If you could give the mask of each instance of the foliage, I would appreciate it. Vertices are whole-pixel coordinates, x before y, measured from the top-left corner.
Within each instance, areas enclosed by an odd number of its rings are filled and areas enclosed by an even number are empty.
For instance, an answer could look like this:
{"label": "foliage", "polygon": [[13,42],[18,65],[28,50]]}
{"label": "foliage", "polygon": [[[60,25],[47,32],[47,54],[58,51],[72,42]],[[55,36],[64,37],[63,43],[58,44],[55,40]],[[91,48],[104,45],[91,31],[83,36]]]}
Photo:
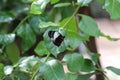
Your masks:
{"label": "foliage", "polygon": [[[90,55],[90,59],[82,57],[84,56],[78,52],[74,52],[78,47],[80,43],[85,43],[83,42],[89,41],[89,37],[92,36],[97,38],[98,37],[104,37],[111,41],[120,40],[117,38],[113,38],[101,32],[93,18],[89,16],[84,14],[78,13],[78,10],[84,6],[89,6],[89,4],[93,1],[91,0],[0,0],[0,80],[55,80],[84,80],[90,77],[98,72],[104,74],[105,74],[104,69],[103,71],[100,67],[96,67],[97,63],[97,61],[100,55],[98,54],[94,54],[88,50],[88,54]],[[119,0],[106,0],[104,5],[103,6],[109,13],[111,17],[111,19],[119,19],[120,17],[119,12],[120,14],[120,4]],[[120,69],[119,69],[112,67],[107,67],[107,69],[112,71],[118,75],[120,75]],[[61,60],[57,58],[61,54],[63,54],[66,53]],[[67,66],[68,70],[67,72],[64,68],[64,66]],[[99,0],[100,2],[104,2],[103,0]],[[82,18],[80,19],[78,21],[78,18]]]}
{"label": "foliage", "polygon": [[110,13],[111,19],[119,19],[120,18],[119,11],[120,13],[120,9],[118,9],[119,4],[120,6],[120,1],[118,0],[109,0],[111,1],[107,0],[105,2],[104,8]]}

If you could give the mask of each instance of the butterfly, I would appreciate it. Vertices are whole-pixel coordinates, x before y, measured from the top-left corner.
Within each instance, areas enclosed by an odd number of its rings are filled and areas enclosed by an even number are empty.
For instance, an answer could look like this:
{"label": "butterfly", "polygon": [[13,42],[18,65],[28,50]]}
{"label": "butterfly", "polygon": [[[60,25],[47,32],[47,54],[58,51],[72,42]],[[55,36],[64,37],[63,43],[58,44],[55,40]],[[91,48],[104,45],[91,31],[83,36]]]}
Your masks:
{"label": "butterfly", "polygon": [[55,45],[59,47],[64,40],[65,36],[62,36],[59,32],[55,31],[50,31],[49,30],[48,35],[54,44]]}

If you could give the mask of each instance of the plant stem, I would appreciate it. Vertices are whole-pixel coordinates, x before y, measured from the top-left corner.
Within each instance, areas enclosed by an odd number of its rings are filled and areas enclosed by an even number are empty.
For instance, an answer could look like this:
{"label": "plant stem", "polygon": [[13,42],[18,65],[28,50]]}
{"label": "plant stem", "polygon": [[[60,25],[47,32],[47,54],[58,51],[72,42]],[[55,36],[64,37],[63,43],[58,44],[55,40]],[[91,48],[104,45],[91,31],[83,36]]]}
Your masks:
{"label": "plant stem", "polygon": [[106,80],[110,80],[109,79],[106,75],[104,70],[102,69],[98,63],[96,64],[98,67],[98,72],[99,70],[106,79]]}
{"label": "plant stem", "polygon": [[[34,80],[34,78],[39,71],[39,67],[35,72],[34,74],[33,72],[33,76],[32,74],[31,80]],[[48,53],[44,62],[48,62],[47,61],[50,55],[50,53]]]}
{"label": "plant stem", "polygon": [[30,80],[34,80],[34,78],[39,71],[39,67],[35,72],[35,74],[34,72]]}
{"label": "plant stem", "polygon": [[2,52],[2,54],[5,47],[5,45],[3,45],[1,49]]}
{"label": "plant stem", "polygon": [[46,63],[50,55],[50,53],[48,53],[46,58],[45,61]]}
{"label": "plant stem", "polygon": [[29,15],[25,17],[17,26],[13,31],[12,33],[15,33],[22,23],[24,23],[29,17]]}
{"label": "plant stem", "polygon": [[80,5],[78,5],[78,6],[70,18],[63,26],[63,28],[67,26],[68,24],[76,14],[78,11],[80,7]]}
{"label": "plant stem", "polygon": [[[99,64],[98,63],[95,65],[99,68],[97,70],[102,73],[103,76],[108,80],[109,80],[109,79],[105,73],[105,71],[101,68]],[[91,52],[85,44],[84,44],[86,48],[88,54],[89,53]],[[88,55],[91,57],[89,54]]]}

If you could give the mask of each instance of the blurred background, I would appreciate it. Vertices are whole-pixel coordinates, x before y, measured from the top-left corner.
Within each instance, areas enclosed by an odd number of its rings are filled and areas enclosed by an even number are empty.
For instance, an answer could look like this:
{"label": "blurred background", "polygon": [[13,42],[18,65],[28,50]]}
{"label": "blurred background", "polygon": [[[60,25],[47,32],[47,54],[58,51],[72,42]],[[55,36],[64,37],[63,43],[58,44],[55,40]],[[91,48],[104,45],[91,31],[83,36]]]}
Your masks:
{"label": "blurred background", "polygon": [[[120,61],[119,63],[120,57],[120,41],[110,41],[102,37],[100,37],[96,39],[97,49],[98,51],[101,55],[100,59],[102,67],[104,68],[108,66],[113,66],[119,68],[120,68]],[[100,4],[96,1],[98,0],[94,0],[94,1],[91,5],[90,10],[91,8],[91,13],[95,18],[97,22],[98,26],[102,32],[106,34],[111,36],[112,37],[116,38],[120,38],[120,20],[110,20],[109,17],[108,13],[104,10],[102,8],[102,4]],[[106,73],[109,77],[110,80],[120,80],[120,76],[115,75],[115,74],[110,71],[105,71],[108,73]]]}
{"label": "blurred background", "polygon": [[[120,61],[119,63],[120,57],[120,41],[114,41],[112,42],[104,38],[100,37],[101,38],[97,38],[97,43],[98,51],[101,55],[100,59],[101,61],[102,67],[104,68],[108,66],[113,66],[119,68],[120,68]],[[99,27],[101,30],[103,32],[107,34],[112,36],[113,37],[120,37],[120,20],[112,21],[108,19],[96,19],[97,22]],[[110,78],[110,80],[120,80],[120,76],[118,76],[109,71],[107,71],[107,73]]]}

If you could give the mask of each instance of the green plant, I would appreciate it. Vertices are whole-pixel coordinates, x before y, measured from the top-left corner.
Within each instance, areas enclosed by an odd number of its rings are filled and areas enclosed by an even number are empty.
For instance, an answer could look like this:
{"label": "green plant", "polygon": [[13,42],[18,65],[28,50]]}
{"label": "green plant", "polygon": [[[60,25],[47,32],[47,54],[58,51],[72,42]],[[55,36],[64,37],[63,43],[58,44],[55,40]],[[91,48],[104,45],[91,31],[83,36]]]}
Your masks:
{"label": "green plant", "polygon": [[[13,80],[84,80],[95,74],[99,73],[106,77],[105,72],[100,67],[96,67],[97,64],[98,65],[98,61],[97,61],[100,55],[98,54],[94,54],[86,47],[88,53],[90,57],[90,59],[84,58],[83,55],[77,52],[74,52],[76,48],[78,48],[79,44],[88,41],[90,36],[96,37],[104,37],[112,41],[115,41],[119,39],[117,38],[111,38],[110,36],[106,35],[99,30],[96,23],[94,19],[87,15],[82,14],[78,13],[79,9],[83,7],[84,6],[89,6],[89,4],[93,1],[91,0],[1,0],[0,7],[1,11],[0,12],[0,48],[1,46],[0,53],[0,79],[2,80],[6,79]],[[120,4],[119,0],[98,0],[103,3],[104,3],[104,9],[105,9],[110,13],[111,19],[119,19],[120,17],[119,12],[120,14]],[[112,67],[108,67],[106,68],[114,72],[119,75],[120,75],[120,70],[116,68]],[[57,59],[57,58],[59,54],[63,54],[66,53],[62,60]],[[34,50],[36,54],[35,54],[28,52],[31,48],[32,46]],[[63,66],[67,66],[69,71],[64,70]],[[78,18],[82,18],[80,20],[76,19]],[[80,72],[85,72],[85,74],[84,74]],[[38,44],[38,40],[39,38],[39,42]],[[32,56],[29,55],[32,54]]]}

